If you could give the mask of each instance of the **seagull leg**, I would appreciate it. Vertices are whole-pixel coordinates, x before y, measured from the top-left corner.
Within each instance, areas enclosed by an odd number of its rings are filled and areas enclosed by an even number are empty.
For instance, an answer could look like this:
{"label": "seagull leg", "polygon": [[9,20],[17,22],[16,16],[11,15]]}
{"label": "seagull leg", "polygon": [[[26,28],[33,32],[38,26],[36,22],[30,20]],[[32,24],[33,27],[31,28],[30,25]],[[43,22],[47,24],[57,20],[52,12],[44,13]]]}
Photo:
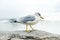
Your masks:
{"label": "seagull leg", "polygon": [[29,32],[28,27],[28,25],[26,25],[26,32]]}
{"label": "seagull leg", "polygon": [[31,25],[29,26],[33,29],[31,30],[35,30]]}

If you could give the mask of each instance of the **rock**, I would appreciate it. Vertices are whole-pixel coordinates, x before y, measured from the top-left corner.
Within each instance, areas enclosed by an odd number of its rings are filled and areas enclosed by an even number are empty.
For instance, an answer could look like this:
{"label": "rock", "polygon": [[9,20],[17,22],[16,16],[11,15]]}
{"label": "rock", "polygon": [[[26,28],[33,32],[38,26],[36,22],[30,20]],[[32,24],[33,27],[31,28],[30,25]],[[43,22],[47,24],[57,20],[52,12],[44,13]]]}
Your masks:
{"label": "rock", "polygon": [[10,39],[13,40],[23,40],[25,39],[14,38]]}
{"label": "rock", "polygon": [[23,31],[14,31],[6,32],[8,31],[4,32],[0,32],[0,40],[60,40],[60,35],[58,35],[50,33],[44,31],[40,31],[36,30],[36,31],[27,32]]}

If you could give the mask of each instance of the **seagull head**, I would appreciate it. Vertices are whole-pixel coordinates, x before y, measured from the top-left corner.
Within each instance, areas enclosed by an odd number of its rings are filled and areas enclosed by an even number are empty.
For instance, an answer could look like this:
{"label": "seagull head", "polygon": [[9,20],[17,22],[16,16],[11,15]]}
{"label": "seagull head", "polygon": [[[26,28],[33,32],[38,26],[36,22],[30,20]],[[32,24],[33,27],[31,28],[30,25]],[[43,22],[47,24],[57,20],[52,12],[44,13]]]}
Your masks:
{"label": "seagull head", "polygon": [[42,19],[44,19],[38,11],[37,13],[35,13],[36,16]]}

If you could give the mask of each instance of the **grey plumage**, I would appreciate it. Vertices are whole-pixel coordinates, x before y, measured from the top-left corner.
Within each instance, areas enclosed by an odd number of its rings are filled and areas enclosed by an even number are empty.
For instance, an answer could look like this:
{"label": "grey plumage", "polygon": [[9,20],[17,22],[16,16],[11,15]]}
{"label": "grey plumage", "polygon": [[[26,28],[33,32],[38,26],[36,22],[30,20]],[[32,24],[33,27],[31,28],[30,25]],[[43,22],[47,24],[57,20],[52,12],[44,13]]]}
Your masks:
{"label": "grey plumage", "polygon": [[24,23],[28,22],[29,21],[34,21],[35,19],[35,17],[31,15],[28,16],[20,18],[19,22]]}
{"label": "grey plumage", "polygon": [[[10,19],[10,22],[13,23],[27,23],[29,21],[35,21],[35,19],[36,19],[34,15],[27,15],[29,16],[18,18],[20,19]],[[39,13],[35,13],[35,15],[40,17],[42,15]]]}
{"label": "grey plumage", "polygon": [[42,15],[38,13],[35,13],[35,15],[29,15],[25,17],[22,17],[18,19],[11,19],[10,21],[14,23],[19,23],[26,24],[26,32],[29,32],[28,28],[28,24],[32,29],[32,30],[36,30],[32,27],[30,26],[35,24],[40,20],[36,17],[42,18],[42,19],[44,18],[40,16]]}

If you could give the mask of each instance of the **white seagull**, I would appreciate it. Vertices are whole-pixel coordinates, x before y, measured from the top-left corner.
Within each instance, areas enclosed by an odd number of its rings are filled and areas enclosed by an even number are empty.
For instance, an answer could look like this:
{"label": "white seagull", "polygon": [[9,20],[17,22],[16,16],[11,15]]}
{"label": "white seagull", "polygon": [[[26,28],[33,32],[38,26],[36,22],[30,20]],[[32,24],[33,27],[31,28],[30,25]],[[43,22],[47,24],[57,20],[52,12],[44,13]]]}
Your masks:
{"label": "white seagull", "polygon": [[25,24],[26,26],[26,32],[29,32],[28,28],[28,24],[32,29],[32,30],[36,30],[34,28],[33,29],[31,25],[33,25],[37,23],[39,23],[37,22],[41,19],[39,18],[44,19],[39,12],[35,13],[34,15],[30,15],[20,18],[18,22],[16,19],[10,19],[10,22],[13,23],[13,22],[16,23],[14,22]]}

